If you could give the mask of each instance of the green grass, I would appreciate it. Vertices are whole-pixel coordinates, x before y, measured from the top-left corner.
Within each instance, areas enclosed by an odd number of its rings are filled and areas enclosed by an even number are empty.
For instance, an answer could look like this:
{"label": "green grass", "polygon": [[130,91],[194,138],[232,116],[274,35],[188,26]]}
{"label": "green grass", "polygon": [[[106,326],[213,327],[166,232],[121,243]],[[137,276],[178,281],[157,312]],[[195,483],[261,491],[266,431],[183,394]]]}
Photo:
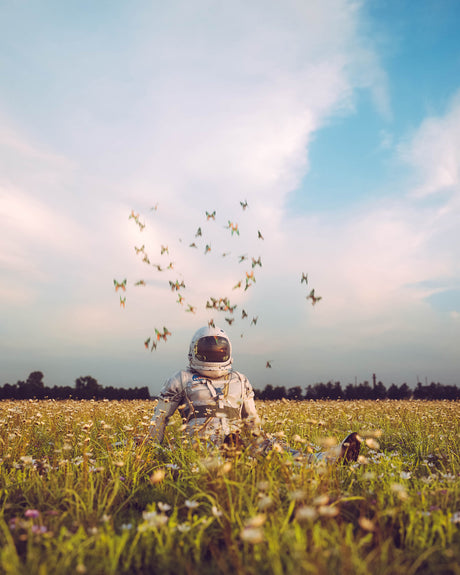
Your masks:
{"label": "green grass", "polygon": [[293,447],[310,452],[339,441],[354,429],[365,439],[359,461],[350,465],[309,465],[295,460],[290,453],[277,449],[264,456],[255,454],[253,449],[227,454],[192,446],[183,435],[180,418],[175,415],[168,429],[164,447],[135,447],[135,437],[146,433],[154,404],[150,402],[5,401],[0,403],[0,574],[126,573],[223,574],[393,574],[460,573],[460,403],[452,402],[385,401],[381,402],[267,402],[258,404],[264,430]]}

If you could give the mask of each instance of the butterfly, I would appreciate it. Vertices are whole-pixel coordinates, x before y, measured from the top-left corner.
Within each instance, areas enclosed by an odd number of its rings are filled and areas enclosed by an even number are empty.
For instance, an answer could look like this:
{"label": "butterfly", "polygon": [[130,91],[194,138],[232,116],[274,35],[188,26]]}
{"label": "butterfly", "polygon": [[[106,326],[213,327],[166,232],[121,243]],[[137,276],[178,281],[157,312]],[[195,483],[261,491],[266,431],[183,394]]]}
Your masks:
{"label": "butterfly", "polygon": [[150,342],[151,338],[149,337],[144,341],[144,345],[147,350],[149,347]]}
{"label": "butterfly", "polygon": [[167,265],[167,269],[168,269],[172,270],[174,267],[174,262],[170,262],[168,266]]}
{"label": "butterfly", "polygon": [[114,279],[113,282],[114,282],[115,290],[117,293],[118,289],[123,289],[121,290],[126,291],[126,287],[127,279],[125,279],[121,282],[116,282],[118,281]]}
{"label": "butterfly", "polygon": [[226,316],[225,321],[226,321],[230,324],[228,325],[232,325],[233,321],[234,323],[234,318],[227,318]]}
{"label": "butterfly", "polygon": [[242,319],[245,319],[248,315],[247,313],[243,308],[242,313]]}
{"label": "butterfly", "polygon": [[301,282],[300,283],[304,282],[304,280],[307,285],[308,283],[308,274],[306,274],[302,272]]}
{"label": "butterfly", "polygon": [[138,286],[145,286],[146,284],[144,280],[140,280],[138,281],[133,285]]}
{"label": "butterfly", "polygon": [[209,252],[211,251],[211,247],[208,243],[205,248],[205,255]]}
{"label": "butterfly", "polygon": [[247,259],[249,257],[246,255],[242,255],[240,256],[239,257],[239,263],[240,263]]}
{"label": "butterfly", "polygon": [[231,252],[224,252],[223,254],[222,252],[222,257],[228,257],[226,256],[230,255]]}
{"label": "butterfly", "polygon": [[211,219],[215,220],[216,211],[214,210],[212,213],[208,213],[206,210],[206,217],[208,221]]}
{"label": "butterfly", "polygon": [[145,254],[142,260],[144,262],[148,264],[150,264],[150,261],[147,255],[148,254]]}
{"label": "butterfly", "polygon": [[164,271],[162,267],[160,266],[162,265],[157,264],[153,264],[152,263],[153,267],[157,268],[157,270],[161,272]]}
{"label": "butterfly", "polygon": [[252,260],[252,267],[253,269],[256,265],[260,265],[258,266],[262,267],[261,259],[260,255],[259,258],[257,260],[253,257],[251,258]]}
{"label": "butterfly", "polygon": [[201,227],[199,227],[195,235],[195,237],[199,237],[202,236],[202,232]]}
{"label": "butterfly", "polygon": [[120,307],[121,307],[125,308],[126,298],[125,296],[123,299],[120,295]]}
{"label": "butterfly", "polygon": [[246,200],[243,202],[244,201],[240,201],[240,204],[244,211],[248,206],[248,204]]}
{"label": "butterfly", "polygon": [[187,312],[196,313],[196,307],[194,307],[189,304],[188,303],[188,307],[185,311]]}
{"label": "butterfly", "polygon": [[250,325],[255,325],[257,324],[258,316],[254,316],[251,321]]}
{"label": "butterfly", "polygon": [[157,203],[149,209],[152,211],[157,211],[158,207],[158,203]]}
{"label": "butterfly", "polygon": [[260,231],[258,229],[258,239],[260,239],[264,240],[264,238]]}
{"label": "butterfly", "polygon": [[226,228],[231,230],[231,234],[237,233],[237,235],[239,235],[238,224],[236,224],[232,223],[229,219],[228,223],[228,227],[227,225]]}
{"label": "butterfly", "polygon": [[256,281],[254,275],[254,271],[250,271],[252,272],[246,272],[246,281],[247,283],[252,280],[255,284]]}
{"label": "butterfly", "polygon": [[144,248],[145,246],[143,245],[139,248],[135,246],[134,248],[136,252],[137,255],[142,252],[143,254],[144,252]]}
{"label": "butterfly", "polygon": [[242,280],[240,280],[232,289],[234,290],[240,288],[242,284]]}
{"label": "butterfly", "polygon": [[194,242],[190,244],[189,247],[196,248],[197,248],[197,246],[195,242]]}
{"label": "butterfly", "polygon": [[178,279],[174,282],[173,283],[170,279],[169,282],[172,291],[176,290],[177,292],[181,287],[185,288],[185,284],[183,280],[179,283]]}
{"label": "butterfly", "polygon": [[176,300],[176,302],[182,305],[183,305],[183,300],[184,300],[183,296],[179,293],[178,294],[178,300]]}
{"label": "butterfly", "polygon": [[236,306],[236,304],[232,307],[228,298],[220,298],[218,301],[218,307],[219,311],[229,311],[232,313]]}
{"label": "butterfly", "polygon": [[142,232],[145,227],[145,224],[141,223],[139,219],[139,214],[135,214],[133,209],[128,219],[134,219],[134,220],[139,227]]}
{"label": "butterfly", "polygon": [[211,299],[206,302],[206,307],[209,308],[213,308],[217,310],[219,302],[221,301],[215,298],[211,297],[209,298]]}
{"label": "butterfly", "polygon": [[161,255],[163,255],[165,253],[169,254],[169,251],[168,246],[165,246],[161,245]]}
{"label": "butterfly", "polygon": [[155,332],[158,342],[161,338],[162,339],[165,341],[167,341],[167,336],[171,336],[172,335],[166,327],[164,325],[163,329],[163,333],[157,329],[155,327]]}
{"label": "butterfly", "polygon": [[272,368],[271,361],[272,360],[268,360],[266,363],[266,368]]}
{"label": "butterfly", "polygon": [[310,299],[311,299],[313,307],[318,301],[322,300],[322,296],[315,296],[315,289],[312,289],[310,293],[306,298],[307,300]]}
{"label": "butterfly", "polygon": [[208,322],[208,327],[212,327],[215,328],[215,324],[213,319],[210,319]]}

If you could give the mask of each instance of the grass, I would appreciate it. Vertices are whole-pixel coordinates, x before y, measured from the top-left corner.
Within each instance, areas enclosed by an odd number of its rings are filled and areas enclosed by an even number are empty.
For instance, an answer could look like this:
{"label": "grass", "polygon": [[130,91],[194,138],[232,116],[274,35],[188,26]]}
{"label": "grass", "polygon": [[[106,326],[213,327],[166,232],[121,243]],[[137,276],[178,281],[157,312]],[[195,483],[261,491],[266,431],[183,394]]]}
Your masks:
{"label": "grass", "polygon": [[179,416],[172,417],[164,447],[135,446],[135,437],[146,433],[153,409],[153,402],[33,401],[4,401],[0,403],[0,573],[30,575],[79,573],[118,574],[133,573],[209,574],[393,574],[460,573],[460,403],[454,402],[385,401],[381,402],[259,402],[264,431],[295,448],[313,453],[339,441],[354,429],[365,439],[359,461],[349,465],[307,465],[279,447],[262,456],[250,449],[226,454],[195,447],[184,437]]}

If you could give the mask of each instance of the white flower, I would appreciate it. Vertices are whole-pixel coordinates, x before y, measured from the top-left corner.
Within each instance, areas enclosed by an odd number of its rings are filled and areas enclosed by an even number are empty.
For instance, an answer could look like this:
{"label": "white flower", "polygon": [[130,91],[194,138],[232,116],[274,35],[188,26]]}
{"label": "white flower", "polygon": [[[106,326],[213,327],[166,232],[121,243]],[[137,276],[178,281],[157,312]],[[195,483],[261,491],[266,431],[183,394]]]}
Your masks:
{"label": "white flower", "polygon": [[327,504],[329,501],[329,497],[327,494],[323,494],[316,497],[313,502],[314,505],[322,506]]}
{"label": "white flower", "polygon": [[410,479],[412,474],[410,473],[412,472],[407,472],[401,471],[400,474],[401,479]]}
{"label": "white flower", "polygon": [[241,531],[240,536],[242,540],[248,543],[255,544],[260,543],[264,541],[264,536],[263,529],[250,527],[246,527]]}
{"label": "white flower", "polygon": [[167,511],[171,510],[171,506],[169,504],[161,502],[158,502],[158,506],[159,510],[163,512],[167,512]]}
{"label": "white flower", "polygon": [[264,514],[258,514],[248,520],[245,525],[245,528],[260,528],[265,523],[266,519],[266,515]]}
{"label": "white flower", "polygon": [[373,522],[369,519],[365,517],[360,517],[358,521],[361,528],[366,531],[373,531],[375,530],[375,526]]}
{"label": "white flower", "polygon": [[456,524],[459,523],[460,523],[460,511],[456,511],[452,516],[451,521]]}
{"label": "white flower", "polygon": [[132,523],[124,523],[121,525],[121,529],[124,530],[131,530],[133,526]]}
{"label": "white flower", "polygon": [[334,517],[338,515],[340,510],[336,507],[325,505],[323,505],[318,507],[318,511],[321,516],[326,517]]}
{"label": "white flower", "polygon": [[295,516],[296,520],[300,522],[305,521],[313,521],[317,516],[317,512],[315,508],[310,506],[303,506],[297,509]]}
{"label": "white flower", "polygon": [[433,482],[434,481],[434,477],[432,476],[423,476],[422,478],[421,476],[421,480],[424,484],[428,484]]}
{"label": "white flower", "polygon": [[212,506],[212,507],[211,511],[213,516],[216,518],[220,518],[223,514],[223,512],[219,510],[216,506]]}
{"label": "white flower", "polygon": [[366,444],[369,448],[377,451],[380,447],[379,443],[373,438],[367,438],[365,442],[366,442]]}
{"label": "white flower", "polygon": [[260,499],[258,503],[258,509],[261,511],[265,510],[269,508],[273,505],[273,501],[271,497],[263,495]]}
{"label": "white flower", "polygon": [[406,500],[408,499],[408,495],[406,490],[405,489],[401,484],[397,483],[392,483],[390,486],[391,490],[402,500]]}
{"label": "white flower", "polygon": [[186,499],[185,504],[189,509],[196,509],[199,505],[200,504],[196,501],[191,500],[187,500]]}
{"label": "white flower", "polygon": [[147,527],[156,528],[160,527],[164,525],[168,522],[168,517],[163,514],[159,514],[155,511],[143,511],[143,518],[145,522],[145,526],[139,526],[140,529],[143,530]]}
{"label": "white flower", "polygon": [[456,478],[456,476],[450,473],[444,473],[446,474],[442,474],[442,476],[443,478],[448,480],[449,481],[454,481]]}

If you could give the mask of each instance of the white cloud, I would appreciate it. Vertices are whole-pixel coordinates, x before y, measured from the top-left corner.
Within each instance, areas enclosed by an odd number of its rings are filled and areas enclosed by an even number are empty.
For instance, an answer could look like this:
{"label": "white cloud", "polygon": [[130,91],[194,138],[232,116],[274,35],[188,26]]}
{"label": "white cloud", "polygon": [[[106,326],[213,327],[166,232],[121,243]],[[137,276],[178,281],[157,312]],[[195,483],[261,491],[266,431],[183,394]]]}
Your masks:
{"label": "white cloud", "polygon": [[455,191],[457,196],[459,195],[460,173],[460,92],[453,98],[448,112],[443,116],[427,118],[409,139],[399,147],[402,158],[414,168],[419,180],[413,192],[416,197],[424,197],[444,191]]}

